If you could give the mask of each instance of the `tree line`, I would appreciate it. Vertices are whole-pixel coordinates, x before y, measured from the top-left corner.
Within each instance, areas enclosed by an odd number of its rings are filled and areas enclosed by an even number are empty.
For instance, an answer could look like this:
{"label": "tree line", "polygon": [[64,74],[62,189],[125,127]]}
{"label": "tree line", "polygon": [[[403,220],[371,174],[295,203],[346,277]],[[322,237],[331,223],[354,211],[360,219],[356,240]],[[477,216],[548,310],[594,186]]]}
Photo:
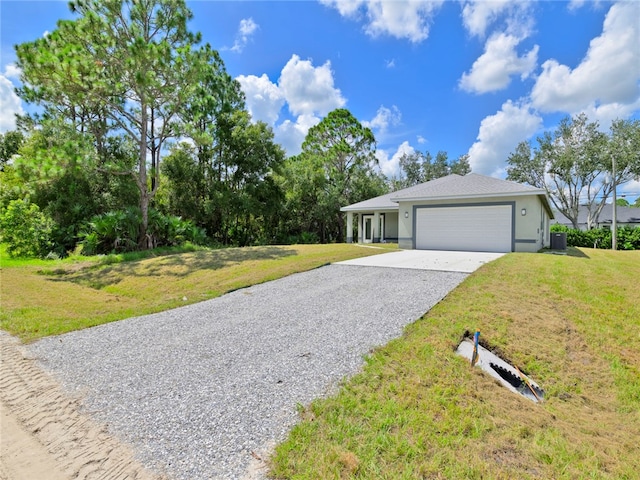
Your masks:
{"label": "tree line", "polygon": [[[252,121],[239,83],[228,74],[220,54],[186,27],[192,14],[183,0],[79,0],[69,3],[76,19],[59,21],[56,29],[45,37],[15,46],[23,85],[16,92],[36,112],[17,117],[17,130],[0,134],[0,241],[9,244],[9,253],[16,255],[62,256],[75,250],[88,254],[151,248],[188,242],[212,245],[247,245],[344,241],[345,229],[340,207],[453,173],[464,175],[471,170],[466,154],[451,162],[446,152],[415,152],[401,156],[399,177],[387,178],[379,170],[374,133],[345,109],[334,110],[308,132],[300,154],[288,158],[267,123]],[[579,204],[588,204],[593,222],[614,188],[640,175],[640,121],[614,121],[609,135],[600,131],[597,124],[583,115],[563,120],[557,129],[540,137],[536,146],[523,141],[507,160],[509,179],[546,189],[557,209],[575,222]],[[614,179],[603,181],[611,171],[614,157],[617,165]]]}
{"label": "tree line", "polygon": [[[228,74],[220,54],[186,27],[192,14],[183,0],[77,0],[69,3],[77,18],[59,21],[55,30],[42,38],[15,46],[23,84],[16,93],[37,112],[17,117],[18,130],[0,135],[0,235],[13,255],[63,255],[78,249],[88,254],[143,249],[189,242],[214,245],[245,245],[305,242],[339,242],[344,240],[344,220],[339,207],[382,194],[401,186],[398,179],[387,180],[377,167],[375,136],[346,109],[336,109],[309,131],[299,155],[287,158],[268,124],[251,120],[240,85]],[[447,169],[446,153],[438,153],[438,169]],[[418,160],[406,160],[407,170]],[[420,181],[411,173],[409,182]]]}

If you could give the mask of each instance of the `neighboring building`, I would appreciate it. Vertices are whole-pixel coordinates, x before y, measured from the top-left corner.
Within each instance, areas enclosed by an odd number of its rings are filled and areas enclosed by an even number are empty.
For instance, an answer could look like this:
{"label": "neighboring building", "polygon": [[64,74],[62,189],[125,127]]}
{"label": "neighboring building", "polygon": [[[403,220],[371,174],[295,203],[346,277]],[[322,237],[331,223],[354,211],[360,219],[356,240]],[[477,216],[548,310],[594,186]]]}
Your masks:
{"label": "neighboring building", "polygon": [[347,242],[353,242],[354,213],[357,215],[358,243],[397,242],[401,249],[415,249],[506,252],[535,252],[550,244],[549,227],[554,216],[546,192],[542,189],[476,174],[462,176],[454,174],[341,208],[347,215]]}
{"label": "neighboring building", "polygon": [[[616,222],[618,227],[626,226],[635,227],[640,227],[640,208],[634,207],[629,207],[617,206],[616,211]],[[613,216],[613,211],[612,204],[606,204],[603,208],[598,218],[598,222],[594,226],[594,228],[611,228]],[[586,231],[587,227],[588,210],[586,206],[580,206],[578,213],[578,229]],[[573,224],[568,218],[558,211],[554,211],[555,219],[554,224],[558,224],[573,228]]]}

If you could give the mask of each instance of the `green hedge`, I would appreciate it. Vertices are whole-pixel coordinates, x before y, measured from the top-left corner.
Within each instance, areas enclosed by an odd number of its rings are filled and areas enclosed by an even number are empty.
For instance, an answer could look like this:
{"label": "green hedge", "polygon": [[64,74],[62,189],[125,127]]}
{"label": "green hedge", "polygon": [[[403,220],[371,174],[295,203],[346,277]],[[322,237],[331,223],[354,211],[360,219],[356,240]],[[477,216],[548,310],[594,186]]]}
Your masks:
{"label": "green hedge", "polygon": [[[602,228],[584,231],[556,224],[551,226],[551,232],[565,232],[567,235],[567,246],[606,249],[611,249],[612,245],[612,233],[610,229]],[[640,250],[640,227],[634,227],[625,226],[617,228],[617,250]]]}

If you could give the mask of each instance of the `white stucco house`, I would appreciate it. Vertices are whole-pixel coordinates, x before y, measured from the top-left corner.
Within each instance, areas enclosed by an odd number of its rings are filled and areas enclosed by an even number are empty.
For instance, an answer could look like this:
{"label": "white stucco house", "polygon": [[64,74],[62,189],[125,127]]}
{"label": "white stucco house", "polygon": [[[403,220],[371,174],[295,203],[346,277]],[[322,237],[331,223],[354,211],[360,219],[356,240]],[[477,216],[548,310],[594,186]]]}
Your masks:
{"label": "white stucco house", "polygon": [[341,208],[347,215],[347,242],[354,242],[354,215],[357,219],[357,243],[396,242],[401,249],[417,249],[504,252],[535,252],[550,245],[549,225],[554,216],[545,190],[525,185],[472,173],[464,176],[454,174]]}

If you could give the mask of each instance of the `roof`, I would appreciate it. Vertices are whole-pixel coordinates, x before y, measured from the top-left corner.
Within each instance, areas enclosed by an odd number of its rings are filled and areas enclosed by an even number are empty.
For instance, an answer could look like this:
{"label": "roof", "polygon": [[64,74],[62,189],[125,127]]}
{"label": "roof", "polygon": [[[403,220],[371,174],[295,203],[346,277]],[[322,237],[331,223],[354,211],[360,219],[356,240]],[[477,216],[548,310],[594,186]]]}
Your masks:
{"label": "roof", "polygon": [[454,174],[440,178],[396,192],[392,199],[398,201],[404,201],[432,199],[472,198],[477,197],[523,195],[545,194],[545,190],[514,182],[499,179],[477,174],[471,173],[464,176]]}
{"label": "roof", "polygon": [[404,189],[340,208],[343,211],[359,211],[394,210],[398,209],[398,202],[406,201],[443,200],[450,199],[491,197],[529,195],[538,195],[552,219],[553,213],[545,190],[518,183],[471,173],[464,176],[453,174]]}
{"label": "roof", "polygon": [[[617,206],[616,211],[616,219],[617,223],[626,224],[630,224],[635,223],[640,224],[640,208],[634,207],[629,207]],[[613,211],[612,204],[605,204],[599,216],[598,221],[601,224],[612,223]],[[578,224],[587,224],[588,210],[586,206],[580,206],[578,212]],[[572,222],[564,215],[560,212],[556,211],[555,214],[557,219],[556,223],[566,225],[572,225]]]}
{"label": "roof", "polygon": [[397,210],[399,206],[397,202],[390,201],[390,198],[398,192],[392,192],[387,194],[353,204],[339,209],[342,211],[356,211],[369,210],[373,211],[380,210]]}

